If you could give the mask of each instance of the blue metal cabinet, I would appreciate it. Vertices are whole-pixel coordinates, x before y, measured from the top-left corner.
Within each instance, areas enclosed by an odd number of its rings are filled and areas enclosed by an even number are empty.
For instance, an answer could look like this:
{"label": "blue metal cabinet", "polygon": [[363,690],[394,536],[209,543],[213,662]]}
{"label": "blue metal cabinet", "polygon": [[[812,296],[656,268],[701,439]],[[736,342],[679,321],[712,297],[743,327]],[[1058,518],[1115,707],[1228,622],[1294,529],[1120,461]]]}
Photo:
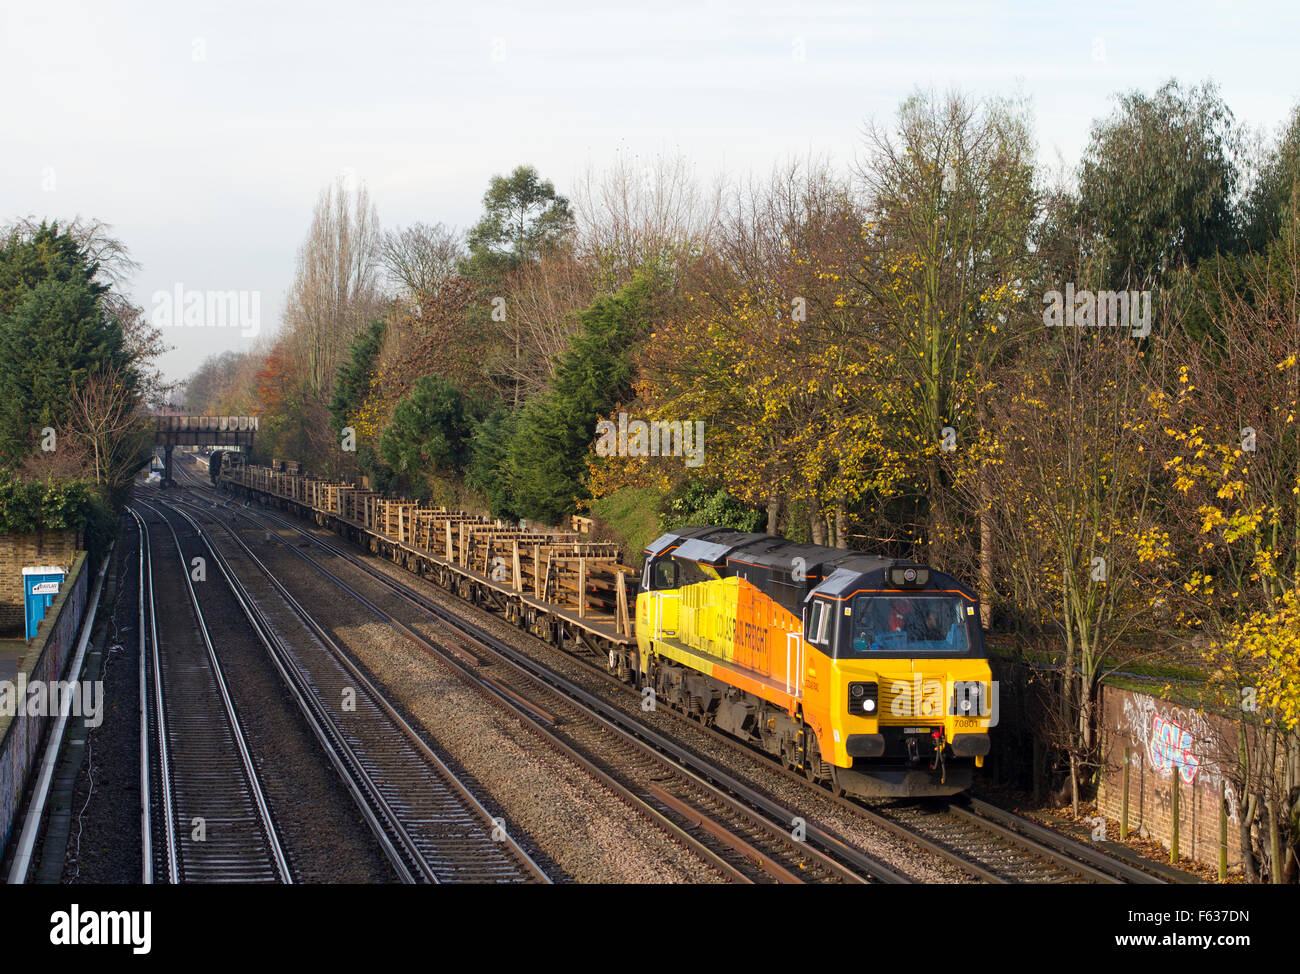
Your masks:
{"label": "blue metal cabinet", "polygon": [[36,636],[39,624],[43,619],[47,610],[56,597],[66,574],[63,569],[56,566],[36,566],[22,568],[24,582],[25,604],[26,636],[29,641]]}

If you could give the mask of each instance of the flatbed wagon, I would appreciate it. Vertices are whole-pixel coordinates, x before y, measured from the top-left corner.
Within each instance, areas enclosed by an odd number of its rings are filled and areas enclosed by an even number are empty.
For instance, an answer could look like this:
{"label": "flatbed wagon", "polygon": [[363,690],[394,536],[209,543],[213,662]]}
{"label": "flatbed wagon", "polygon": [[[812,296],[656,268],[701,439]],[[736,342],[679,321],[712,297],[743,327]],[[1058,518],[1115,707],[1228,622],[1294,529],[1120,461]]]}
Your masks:
{"label": "flatbed wagon", "polygon": [[620,663],[634,661],[636,648],[634,604],[639,580],[635,570],[621,563],[617,544],[582,540],[584,533],[522,527],[477,513],[450,510],[406,499],[386,497],[353,484],[309,478],[280,464],[280,469],[245,464],[222,468],[218,486],[240,498],[300,516],[474,604],[501,615],[505,620],[558,646],[571,649],[585,648]]}

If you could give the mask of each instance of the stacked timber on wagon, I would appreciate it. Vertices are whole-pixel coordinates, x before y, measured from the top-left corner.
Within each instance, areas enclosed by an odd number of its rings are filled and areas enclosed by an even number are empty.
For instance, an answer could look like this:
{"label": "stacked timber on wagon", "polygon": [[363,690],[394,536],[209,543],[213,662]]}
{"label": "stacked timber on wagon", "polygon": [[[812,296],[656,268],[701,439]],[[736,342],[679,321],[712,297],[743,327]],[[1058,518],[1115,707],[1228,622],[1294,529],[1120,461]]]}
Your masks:
{"label": "stacked timber on wagon", "polygon": [[631,604],[636,588],[636,572],[621,563],[617,544],[581,540],[591,529],[588,519],[574,518],[572,532],[541,530],[495,521],[482,514],[444,508],[402,498],[391,498],[353,484],[324,481],[263,467],[247,466],[223,472],[227,479],[341,518],[405,547],[422,552],[469,575],[477,576],[501,592],[516,595],[530,602],[549,604],[570,618],[596,626],[611,626],[618,636],[633,636]]}

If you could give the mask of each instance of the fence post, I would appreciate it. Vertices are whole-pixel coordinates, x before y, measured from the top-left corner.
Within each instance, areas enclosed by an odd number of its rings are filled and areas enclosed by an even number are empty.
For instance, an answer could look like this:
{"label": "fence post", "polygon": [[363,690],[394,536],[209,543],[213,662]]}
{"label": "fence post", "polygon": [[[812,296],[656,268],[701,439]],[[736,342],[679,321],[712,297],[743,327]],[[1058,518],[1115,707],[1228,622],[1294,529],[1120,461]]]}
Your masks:
{"label": "fence post", "polygon": [[619,569],[616,573],[616,631],[621,634],[631,636],[631,631],[626,584],[623,572]]}
{"label": "fence post", "polygon": [[1218,854],[1219,880],[1221,884],[1226,881],[1227,865],[1227,827],[1226,782],[1221,780],[1219,791],[1219,850]]}
{"label": "fence post", "polygon": [[1034,734],[1032,740],[1032,787],[1033,799],[1036,805],[1042,798],[1042,778],[1041,769],[1044,758],[1042,745],[1038,735]]}
{"label": "fence post", "polygon": [[578,617],[581,619],[585,617],[585,611],[586,567],[585,557],[579,556],[578,579]]}
{"label": "fence post", "polygon": [[1127,744],[1124,749],[1124,762],[1122,770],[1122,802],[1120,824],[1120,840],[1125,841],[1128,837],[1129,813],[1130,779],[1131,749]]}
{"label": "fence post", "polygon": [[1171,864],[1179,862],[1179,811],[1180,803],[1179,774],[1176,765],[1172,770],[1171,813],[1172,817],[1171,828],[1171,843],[1170,860]]}

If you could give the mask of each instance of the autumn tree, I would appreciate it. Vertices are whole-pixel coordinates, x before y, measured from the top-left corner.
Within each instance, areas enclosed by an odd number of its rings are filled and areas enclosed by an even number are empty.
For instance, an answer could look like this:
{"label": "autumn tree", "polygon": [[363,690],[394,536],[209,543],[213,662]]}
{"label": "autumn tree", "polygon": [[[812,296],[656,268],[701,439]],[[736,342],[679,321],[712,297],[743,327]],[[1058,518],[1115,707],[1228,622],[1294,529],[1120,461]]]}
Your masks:
{"label": "autumn tree", "polygon": [[307,460],[313,470],[330,469],[330,464],[337,462],[338,444],[325,441],[328,431],[325,408],[308,384],[308,379],[297,370],[293,354],[283,339],[271,348],[256,375],[260,420],[255,450],[261,458],[284,457]]}
{"label": "autumn tree", "polygon": [[1097,770],[1097,705],[1102,677],[1135,659],[1131,648],[1136,636],[1168,602],[1173,558],[1169,530],[1160,518],[1158,488],[1162,467],[1151,445],[1160,413],[1150,389],[1160,387],[1159,359],[1149,360],[1126,333],[1072,328],[1052,331],[1036,329],[1037,345],[1001,374],[969,449],[953,455],[954,484],[968,506],[976,508],[998,540],[993,583],[1045,638],[1040,642],[1061,679],[1054,712],[1059,746],[1067,757],[1072,799],[1077,815],[1082,788]]}
{"label": "autumn tree", "polygon": [[[740,501],[766,510],[768,530],[775,532],[784,513],[795,531],[807,530],[816,542],[846,545],[846,507],[870,494],[889,496],[900,470],[893,444],[892,403],[884,394],[892,367],[887,349],[855,340],[854,303],[846,298],[846,276],[860,259],[860,221],[845,186],[815,159],[807,164],[791,163],[774,172],[767,184],[753,185],[733,197],[720,232],[717,257],[703,262],[683,284],[676,310],[659,323],[641,359],[643,378],[637,404],[649,419],[704,423],[707,444],[700,469],[685,470],[680,461],[630,460],[608,466],[621,471],[624,484],[637,467],[657,466],[665,490],[689,476],[724,484]],[[606,474],[605,491],[616,483]]]}
{"label": "autumn tree", "polygon": [[1231,622],[1204,655],[1210,674],[1201,704],[1228,715],[1233,735],[1217,734],[1207,744],[1226,768],[1238,799],[1237,815],[1240,847],[1247,877],[1253,882],[1266,875],[1273,884],[1294,883],[1299,872],[1296,849],[1300,848],[1300,830],[1297,795],[1300,790],[1300,734],[1296,733],[1300,720],[1300,591],[1290,587],[1269,610],[1258,610]]}
{"label": "autumn tree", "polygon": [[852,280],[863,308],[860,335],[896,356],[895,405],[902,411],[899,449],[908,456],[920,523],[917,540],[927,542],[930,561],[945,562],[945,537],[956,534],[955,513],[946,509],[949,492],[941,454],[966,443],[979,420],[970,394],[974,384],[998,356],[1008,323],[1025,316],[1023,282],[1033,277],[1029,242],[1036,211],[1034,151],[1027,114],[1020,105],[998,99],[976,102],[954,93],[943,97],[919,92],[902,103],[893,131],[874,125],[867,128],[867,156],[859,167],[867,202],[866,258]]}
{"label": "autumn tree", "polygon": [[1249,263],[1244,284],[1221,280],[1212,327],[1203,339],[1185,343],[1176,388],[1162,395],[1165,465],[1173,482],[1167,501],[1173,518],[1188,528],[1181,552],[1183,582],[1173,593],[1180,627],[1201,634],[1211,675],[1207,705],[1223,707],[1237,730],[1224,761],[1239,797],[1241,848],[1249,876],[1265,870],[1278,882],[1293,866],[1297,742],[1295,732],[1300,693],[1294,670],[1297,587],[1300,577],[1300,301],[1300,197],[1294,197],[1287,221],[1264,255]]}
{"label": "autumn tree", "polygon": [[228,350],[207,357],[184,383],[182,397],[186,409],[197,414],[208,413],[219,414],[224,411],[223,405],[230,397],[245,360],[253,356],[252,352]]}

